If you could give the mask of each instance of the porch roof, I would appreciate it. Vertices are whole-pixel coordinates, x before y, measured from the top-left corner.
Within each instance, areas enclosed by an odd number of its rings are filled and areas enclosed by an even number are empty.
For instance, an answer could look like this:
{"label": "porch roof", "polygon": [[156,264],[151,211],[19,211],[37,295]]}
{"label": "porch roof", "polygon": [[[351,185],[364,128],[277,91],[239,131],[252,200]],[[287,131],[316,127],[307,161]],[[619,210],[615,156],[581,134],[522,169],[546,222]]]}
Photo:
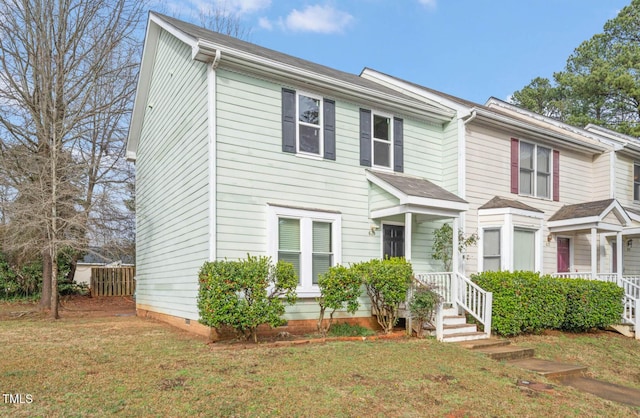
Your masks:
{"label": "porch roof", "polygon": [[405,213],[412,213],[445,217],[458,217],[460,213],[468,210],[468,202],[451,192],[423,178],[403,174],[380,172],[366,169],[366,179],[394,197],[398,199],[398,204],[391,207],[371,211],[371,218],[375,219]]}
{"label": "porch roof", "polygon": [[496,196],[490,200],[486,203],[478,208],[479,210],[498,209],[504,209],[509,208],[522,210],[531,212],[544,213],[542,210],[538,209],[516,200],[504,198],[499,196]]}
{"label": "porch roof", "polygon": [[578,204],[566,205],[561,208],[548,219],[548,225],[551,232],[573,231],[584,230],[594,228],[605,231],[617,232],[622,231],[623,227],[629,225],[631,220],[628,214],[616,199],[607,199],[598,201],[580,203]]}

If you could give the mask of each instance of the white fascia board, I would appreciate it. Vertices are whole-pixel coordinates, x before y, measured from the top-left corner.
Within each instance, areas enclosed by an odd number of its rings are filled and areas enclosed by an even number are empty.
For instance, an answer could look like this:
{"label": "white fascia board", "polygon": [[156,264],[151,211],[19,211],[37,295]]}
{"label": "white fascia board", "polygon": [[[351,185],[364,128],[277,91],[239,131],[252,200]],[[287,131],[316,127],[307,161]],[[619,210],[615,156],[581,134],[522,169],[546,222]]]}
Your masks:
{"label": "white fascia board", "polygon": [[623,236],[637,235],[640,236],[640,227],[633,227],[629,228],[624,228],[622,232],[623,232]]}
{"label": "white fascia board", "polygon": [[610,147],[603,145],[598,145],[580,141],[572,137],[512,118],[507,115],[501,115],[482,108],[473,108],[471,112],[477,114],[476,121],[482,118],[489,121],[493,124],[509,129],[519,129],[525,131],[524,135],[534,133],[543,137],[542,139],[551,140],[555,143],[559,141],[564,144],[568,143],[574,146],[574,150],[578,148],[584,151],[603,153]]}
{"label": "white fascia board", "polygon": [[631,221],[638,222],[640,222],[640,214],[632,213],[634,212],[629,212],[625,211],[628,215]]}
{"label": "white fascia board", "polygon": [[491,96],[491,98],[484,104],[489,108],[493,106],[503,108],[533,119],[547,123],[561,129],[566,130],[575,134],[581,135],[605,144],[616,149],[620,148],[620,140],[616,140],[613,138],[600,132],[595,132],[586,128],[584,129],[570,125],[553,118],[545,116],[511,104]]}
{"label": "white fascia board", "polygon": [[537,219],[544,219],[544,213],[525,210],[523,209],[507,207],[507,208],[478,209],[478,216],[500,215],[504,215],[508,214],[529,217]]}
{"label": "white fascia board", "polygon": [[419,87],[369,68],[365,68],[361,73],[360,77],[380,83],[388,87],[403,90],[421,98],[426,99],[430,102],[434,102],[451,109],[453,109],[458,113],[459,117],[466,117],[470,112],[470,108],[436,93],[423,89]]}
{"label": "white fascia board", "polygon": [[618,201],[614,200],[602,213],[600,218],[603,219],[612,211],[614,211],[614,215],[616,216],[623,226],[629,225],[631,223],[631,219],[627,213]]}
{"label": "white fascia board", "polygon": [[553,221],[548,221],[547,223],[550,229],[553,228],[569,226],[578,226],[582,229],[584,224],[595,225],[602,219],[598,216],[592,216],[590,217],[579,218],[575,218]]}
{"label": "white fascia board", "polygon": [[126,157],[128,161],[135,161],[145,112],[147,103],[153,66],[160,32],[160,28],[155,21],[153,14],[150,14],[147,25],[139,74],[137,82],[136,91],[126,146]]}
{"label": "white fascia board", "polygon": [[370,213],[370,219],[379,219],[409,213],[417,215],[425,215],[443,218],[457,218],[460,216],[460,212],[453,210],[448,210],[445,208],[437,208],[408,205],[399,205],[382,209],[372,210]]}
{"label": "white fascia board", "polygon": [[433,208],[437,208],[456,211],[459,212],[467,211],[469,207],[469,203],[458,202],[446,200],[438,199],[427,198],[414,196],[408,196],[406,200],[401,199],[400,202],[402,204],[406,204],[419,206]]}

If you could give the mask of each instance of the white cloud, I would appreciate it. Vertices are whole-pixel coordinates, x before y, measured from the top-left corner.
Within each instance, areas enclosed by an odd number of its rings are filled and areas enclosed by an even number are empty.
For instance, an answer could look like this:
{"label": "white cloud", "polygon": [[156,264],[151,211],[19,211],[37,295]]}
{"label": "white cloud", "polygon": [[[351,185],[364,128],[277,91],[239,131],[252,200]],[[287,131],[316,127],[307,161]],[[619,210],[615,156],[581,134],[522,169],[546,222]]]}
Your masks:
{"label": "white cloud", "polygon": [[318,5],[308,6],[301,11],[295,9],[286,17],[282,23],[286,29],[295,31],[323,33],[327,34],[332,33],[341,33],[349,23],[353,20],[353,16],[346,12],[335,9],[331,6],[327,5],[324,6]]}
{"label": "white cloud", "polygon": [[437,0],[418,0],[419,3],[429,8],[434,9],[436,8],[437,4]]}
{"label": "white cloud", "polygon": [[235,11],[239,14],[245,14],[252,13],[268,8],[271,4],[271,0],[222,0],[222,4],[226,3],[228,7]]}
{"label": "white cloud", "polygon": [[254,13],[269,8],[271,4],[271,0],[188,0],[185,2],[175,4],[179,5],[178,9],[182,8],[183,10],[185,4],[190,5],[190,8],[197,11],[203,11],[211,13],[215,11],[219,12],[224,15],[244,15]]}
{"label": "white cloud", "polygon": [[258,24],[260,28],[267,30],[269,30],[269,31],[273,29],[273,25],[269,19],[265,17],[260,17],[258,21]]}

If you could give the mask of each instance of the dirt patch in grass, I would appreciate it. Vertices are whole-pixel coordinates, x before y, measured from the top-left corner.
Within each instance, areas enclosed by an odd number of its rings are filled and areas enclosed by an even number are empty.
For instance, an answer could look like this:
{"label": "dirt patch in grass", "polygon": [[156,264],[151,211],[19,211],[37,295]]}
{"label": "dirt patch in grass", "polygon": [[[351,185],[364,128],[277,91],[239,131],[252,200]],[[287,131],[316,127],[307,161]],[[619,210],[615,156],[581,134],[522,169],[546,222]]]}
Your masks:
{"label": "dirt patch in grass", "polygon": [[[62,318],[95,318],[121,316],[135,316],[135,300],[131,297],[94,297],[78,295],[62,296],[60,300],[59,316]],[[37,301],[22,301],[20,302],[0,302],[0,320],[21,319],[26,319],[30,318],[34,319],[45,318],[45,314],[39,311]]]}

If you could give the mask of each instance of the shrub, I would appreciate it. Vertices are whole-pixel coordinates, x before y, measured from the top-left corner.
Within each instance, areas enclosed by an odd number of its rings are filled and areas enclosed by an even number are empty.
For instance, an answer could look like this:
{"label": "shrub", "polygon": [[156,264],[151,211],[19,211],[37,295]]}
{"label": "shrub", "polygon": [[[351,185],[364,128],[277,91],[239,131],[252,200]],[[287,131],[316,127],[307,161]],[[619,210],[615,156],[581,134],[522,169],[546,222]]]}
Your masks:
{"label": "shrub", "polygon": [[422,338],[423,332],[424,324],[431,322],[435,309],[442,300],[441,296],[435,292],[435,288],[430,285],[419,284],[415,289],[412,297],[409,302],[409,309],[412,315],[412,319],[416,320],[418,327],[417,336]]}
{"label": "shrub", "polygon": [[274,266],[269,257],[253,257],[248,254],[247,259],[236,261],[217,261],[204,263],[199,274],[200,287],[198,301],[198,307],[202,323],[214,327],[229,326],[246,339],[250,336],[257,342],[257,327],[262,324],[267,324],[273,327],[281,325],[286,322],[281,318],[285,311],[285,304],[294,304],[296,299],[295,289],[298,281],[292,264],[280,261]]}
{"label": "shrub", "polygon": [[384,260],[374,259],[351,266],[360,276],[370,298],[377,315],[376,316],[378,322],[386,333],[390,333],[397,322],[398,307],[400,303],[406,300],[407,292],[410,285],[413,273],[411,264],[403,258],[389,258]]}
{"label": "shrub", "polygon": [[594,328],[602,328],[619,322],[623,311],[622,298],[625,291],[614,283],[580,279],[562,279],[566,296],[567,306],[565,318],[561,326],[563,330],[572,331],[585,331]]}
{"label": "shrub", "polygon": [[[318,284],[321,292],[321,296],[317,300],[320,306],[320,311],[317,326],[319,332],[324,336],[330,330],[333,320],[333,315],[337,309],[342,309],[346,303],[346,308],[349,313],[355,313],[359,306],[358,298],[361,296],[361,280],[354,270],[340,265],[332,267],[324,274],[319,277]],[[324,317],[326,309],[331,309],[328,322],[325,327],[324,321]]]}
{"label": "shrub", "polygon": [[552,329],[559,328],[563,321],[566,309],[566,299],[564,295],[562,283],[548,275],[542,276],[535,272],[523,271],[515,272],[486,272],[471,276],[473,281],[484,289],[493,293],[492,320],[492,328],[499,334],[505,336],[512,336],[529,332],[538,332],[544,329]]}

